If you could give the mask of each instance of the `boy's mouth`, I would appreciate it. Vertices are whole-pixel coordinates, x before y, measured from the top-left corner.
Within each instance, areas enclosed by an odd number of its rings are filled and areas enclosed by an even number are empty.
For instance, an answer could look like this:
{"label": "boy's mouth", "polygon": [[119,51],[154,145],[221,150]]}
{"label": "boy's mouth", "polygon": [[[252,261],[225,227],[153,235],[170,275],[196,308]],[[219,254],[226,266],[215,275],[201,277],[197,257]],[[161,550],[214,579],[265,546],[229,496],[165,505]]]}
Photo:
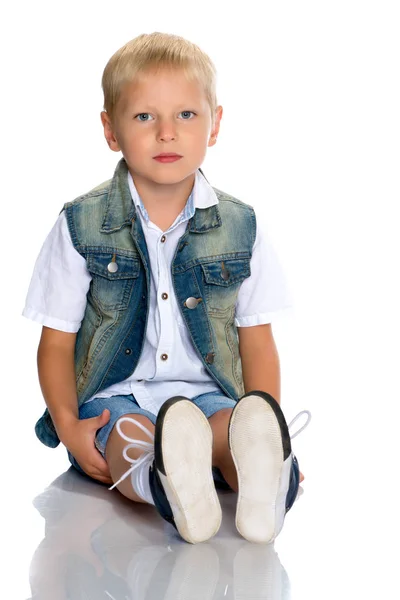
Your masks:
{"label": "boy's mouth", "polygon": [[163,153],[154,157],[153,158],[158,161],[164,163],[174,162],[183,157],[179,155],[174,153]]}
{"label": "boy's mouth", "polygon": [[174,153],[162,153],[152,158],[159,158],[170,157],[181,158],[181,155]]}

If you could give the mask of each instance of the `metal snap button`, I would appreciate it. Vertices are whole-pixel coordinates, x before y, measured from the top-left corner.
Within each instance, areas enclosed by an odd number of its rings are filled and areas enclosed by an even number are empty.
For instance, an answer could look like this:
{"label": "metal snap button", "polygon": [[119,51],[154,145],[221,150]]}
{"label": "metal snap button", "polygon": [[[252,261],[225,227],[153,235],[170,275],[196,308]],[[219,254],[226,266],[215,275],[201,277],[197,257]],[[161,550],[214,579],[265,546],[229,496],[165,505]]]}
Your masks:
{"label": "metal snap button", "polygon": [[125,354],[128,355],[132,354],[132,350],[128,348],[125,350]]}
{"label": "metal snap button", "polygon": [[116,261],[116,253],[114,253],[112,257],[111,261],[108,265],[107,268],[110,273],[114,273],[118,271],[118,265]]}
{"label": "metal snap button", "polygon": [[115,262],[110,262],[107,267],[107,268],[110,273],[114,273],[118,271],[118,264]]}
{"label": "metal snap button", "polygon": [[189,297],[185,302],[184,304],[187,308],[192,309],[196,308],[198,304],[203,300],[200,298]]}
{"label": "metal snap button", "polygon": [[163,293],[161,296],[163,300],[164,300],[168,299],[168,295],[167,293]]}
{"label": "metal snap button", "polygon": [[166,354],[162,354],[161,356],[161,360],[166,361],[168,359],[168,355]]}

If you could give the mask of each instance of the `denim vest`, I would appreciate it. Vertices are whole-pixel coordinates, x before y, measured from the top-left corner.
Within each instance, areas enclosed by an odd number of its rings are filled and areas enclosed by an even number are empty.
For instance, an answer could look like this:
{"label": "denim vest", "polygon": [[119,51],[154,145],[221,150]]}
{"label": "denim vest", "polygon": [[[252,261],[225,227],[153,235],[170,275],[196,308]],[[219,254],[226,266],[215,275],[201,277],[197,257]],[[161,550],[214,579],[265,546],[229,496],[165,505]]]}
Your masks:
{"label": "denim vest", "polygon": [[[134,371],[140,358],[144,342],[149,308],[150,264],[144,233],[129,190],[127,164],[122,157],[117,166],[113,178],[63,206],[74,247],[86,260],[92,279],[88,293],[84,317],[76,338],[75,353],[76,386],[79,406],[98,392],[129,377]],[[244,394],[244,390],[237,332],[234,322],[235,305],[240,286],[244,279],[250,276],[250,261],[256,233],[256,220],[253,208],[214,187],[219,204],[203,209],[196,209],[177,245],[171,268],[172,279],[177,301],[195,349],[206,370],[226,395],[235,400]],[[47,446],[57,447],[59,440],[47,408],[35,427],[37,437]],[[115,263],[116,267],[109,268],[110,263]]]}

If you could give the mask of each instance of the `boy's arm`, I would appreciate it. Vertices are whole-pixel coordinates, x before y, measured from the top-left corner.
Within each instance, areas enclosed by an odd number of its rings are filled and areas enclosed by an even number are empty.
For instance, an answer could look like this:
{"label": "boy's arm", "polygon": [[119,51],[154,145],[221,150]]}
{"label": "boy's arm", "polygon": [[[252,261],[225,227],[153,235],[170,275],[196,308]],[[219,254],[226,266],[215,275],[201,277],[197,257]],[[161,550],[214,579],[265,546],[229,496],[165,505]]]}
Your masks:
{"label": "boy's arm", "polygon": [[278,352],[272,332],[271,324],[237,328],[239,339],[239,349],[242,365],[243,377],[245,393],[255,390],[264,391],[272,395],[275,400],[280,404],[280,364]]}
{"label": "boy's arm", "polygon": [[43,326],[42,333],[38,349],[37,357],[39,380],[44,398],[59,437],[62,442],[63,432],[70,423],[79,419],[75,376],[74,353],[76,337],[77,333],[68,333]]}
{"label": "boy's arm", "polygon": [[97,430],[104,426],[110,420],[110,412],[106,409],[98,416],[80,420],[79,415],[75,376],[74,350],[75,350],[76,333],[69,333],[57,330],[44,326],[38,350],[38,368],[40,384],[45,401],[60,439],[77,461],[80,466],[89,476],[108,484],[112,482],[108,465],[95,446],[95,438]]}

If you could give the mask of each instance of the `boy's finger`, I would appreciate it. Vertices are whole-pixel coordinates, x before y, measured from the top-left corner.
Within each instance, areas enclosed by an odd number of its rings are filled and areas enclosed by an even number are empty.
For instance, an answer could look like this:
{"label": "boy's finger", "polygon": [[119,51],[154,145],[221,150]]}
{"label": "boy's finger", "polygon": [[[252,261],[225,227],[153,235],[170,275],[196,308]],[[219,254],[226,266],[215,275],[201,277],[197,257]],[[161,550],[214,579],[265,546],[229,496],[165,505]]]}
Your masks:
{"label": "boy's finger", "polygon": [[110,479],[111,477],[110,471],[106,462],[104,461],[105,464],[101,463],[102,462],[98,463],[97,461],[91,461],[87,469],[89,471],[97,476],[99,476]]}
{"label": "boy's finger", "polygon": [[96,469],[99,473],[107,477],[111,476],[108,464],[99,451],[94,447],[94,452],[90,458],[92,469]]}
{"label": "boy's finger", "polygon": [[110,419],[110,411],[106,408],[101,414],[95,417],[88,419],[92,428],[97,429],[99,429],[105,425]]}
{"label": "boy's finger", "polygon": [[96,464],[93,465],[100,474],[107,477],[111,477],[111,474],[107,463],[105,462],[107,461],[101,462],[97,462],[96,460]]}
{"label": "boy's finger", "polygon": [[111,478],[110,477],[106,477],[97,473],[88,473],[93,479],[97,480],[106,484],[110,484],[110,486],[113,482]]}

